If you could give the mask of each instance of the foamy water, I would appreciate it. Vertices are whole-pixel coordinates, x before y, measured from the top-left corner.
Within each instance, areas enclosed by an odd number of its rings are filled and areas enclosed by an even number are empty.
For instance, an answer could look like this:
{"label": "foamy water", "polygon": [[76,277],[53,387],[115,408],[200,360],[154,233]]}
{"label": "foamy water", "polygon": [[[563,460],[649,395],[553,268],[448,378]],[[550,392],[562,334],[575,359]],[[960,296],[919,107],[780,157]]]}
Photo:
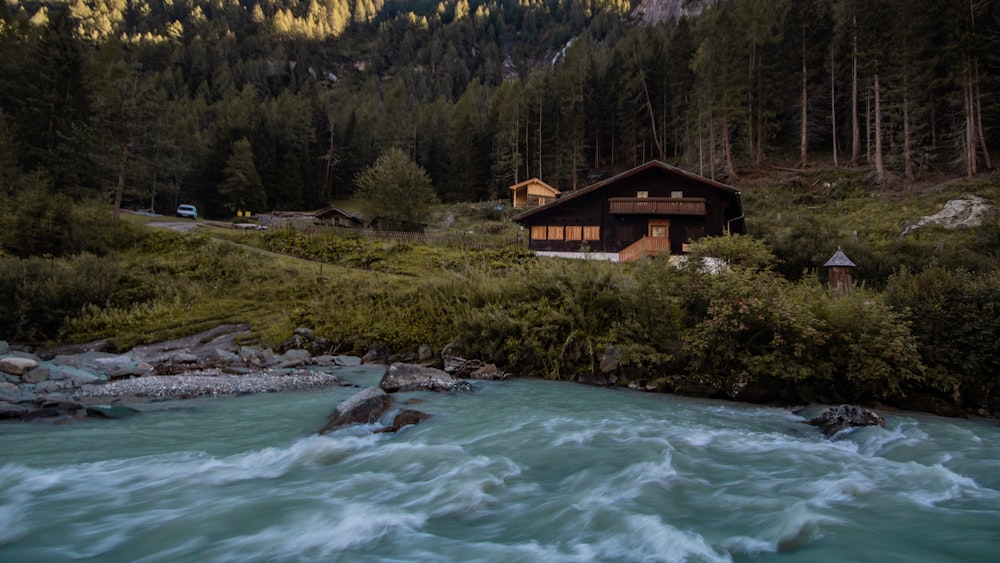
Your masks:
{"label": "foamy water", "polygon": [[[473,393],[457,395],[411,394],[427,402],[415,406],[434,418],[394,435],[370,433],[366,427],[349,428],[324,436],[313,435],[336,404],[356,390],[341,389],[149,405],[141,416],[119,421],[88,420],[61,426],[38,424],[0,426],[0,561],[462,561],[993,561],[1000,550],[1000,427],[993,421],[956,421],[921,415],[884,413],[887,427],[848,431],[831,442],[787,410],[611,390],[540,381],[479,382]],[[349,373],[362,385],[373,384],[377,375],[361,369]]]}

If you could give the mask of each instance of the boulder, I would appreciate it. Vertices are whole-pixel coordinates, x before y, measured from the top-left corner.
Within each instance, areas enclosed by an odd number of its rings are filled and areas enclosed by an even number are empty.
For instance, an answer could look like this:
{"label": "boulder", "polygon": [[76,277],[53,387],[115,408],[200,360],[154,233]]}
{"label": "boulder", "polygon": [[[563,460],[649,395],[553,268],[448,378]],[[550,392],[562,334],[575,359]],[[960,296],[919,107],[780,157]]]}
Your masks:
{"label": "boulder", "polygon": [[622,355],[622,351],[620,348],[610,345],[608,345],[600,357],[600,363],[599,365],[601,374],[608,374],[617,371],[619,368]]}
{"label": "boulder", "polygon": [[38,383],[47,379],[51,376],[52,368],[44,363],[42,363],[27,373],[21,376],[21,381],[28,383]]}
{"label": "boulder", "polygon": [[818,416],[805,423],[821,428],[825,436],[830,437],[847,428],[884,425],[884,419],[873,411],[850,405],[841,405],[837,407],[831,407]]}
{"label": "boulder", "polygon": [[326,367],[334,366],[336,360],[335,356],[329,355],[321,355],[312,357],[312,362],[314,365]]}
{"label": "boulder", "polygon": [[488,380],[497,381],[506,379],[506,373],[501,370],[494,364],[486,364],[472,372],[468,376],[469,379],[478,380]]}
{"label": "boulder", "polygon": [[19,403],[22,399],[22,393],[20,387],[9,382],[5,381],[0,381],[0,401],[11,403]]}
{"label": "boulder", "polygon": [[389,393],[397,392],[420,391],[467,391],[472,389],[469,383],[453,377],[449,374],[441,370],[412,364],[394,363],[389,367],[379,383],[379,387]]}
{"label": "boulder", "polygon": [[311,359],[312,355],[308,350],[302,349],[289,349],[280,357],[284,361],[295,361],[306,362]]}
{"label": "boulder", "polygon": [[404,409],[395,416],[391,425],[376,431],[380,433],[396,432],[405,426],[416,425],[431,417],[431,415],[420,411],[408,409]]}
{"label": "boulder", "polygon": [[417,361],[424,362],[433,358],[434,353],[432,348],[428,344],[423,344],[418,347],[417,354]]}
{"label": "boulder", "polygon": [[49,376],[49,380],[61,380],[68,381],[74,386],[78,386],[86,384],[97,383],[107,381],[105,376],[69,366],[55,366]]}
{"label": "boulder", "polygon": [[109,361],[114,362],[119,355],[96,351],[90,351],[77,354],[62,354],[54,356],[50,361],[53,364],[59,366],[66,366],[88,371],[99,372],[105,371],[107,363],[101,363]]}
{"label": "boulder", "polygon": [[326,434],[343,426],[351,424],[370,424],[375,422],[392,406],[394,399],[378,387],[369,387],[341,402],[329,416],[326,423],[319,433]]}
{"label": "boulder", "polygon": [[117,419],[122,418],[136,414],[140,412],[136,409],[121,405],[95,405],[86,407],[86,414],[90,417],[110,419]]}
{"label": "boulder", "polygon": [[339,355],[334,357],[334,361],[335,365],[346,367],[350,367],[359,366],[363,363],[362,358],[354,356]]}
{"label": "boulder", "polygon": [[154,374],[154,367],[148,363],[135,360],[128,356],[120,356],[113,358],[95,360],[99,367],[97,372],[103,374],[110,380],[125,379],[135,377],[141,377]]}
{"label": "boulder", "polygon": [[39,393],[45,394],[71,390],[73,389],[73,385],[71,381],[67,380],[56,380],[51,379],[38,383],[35,388],[36,392]]}
{"label": "boulder", "polygon": [[12,356],[0,358],[0,370],[7,373],[18,376],[22,376],[38,366],[38,362],[34,359]]}
{"label": "boulder", "polygon": [[0,340],[0,354],[4,354],[8,353],[10,349],[8,344],[6,341]]}
{"label": "boulder", "polygon": [[366,352],[362,358],[362,362],[368,364],[374,363],[377,364],[382,364],[387,363],[389,356],[390,358],[391,353],[390,349],[384,344],[375,344]]}

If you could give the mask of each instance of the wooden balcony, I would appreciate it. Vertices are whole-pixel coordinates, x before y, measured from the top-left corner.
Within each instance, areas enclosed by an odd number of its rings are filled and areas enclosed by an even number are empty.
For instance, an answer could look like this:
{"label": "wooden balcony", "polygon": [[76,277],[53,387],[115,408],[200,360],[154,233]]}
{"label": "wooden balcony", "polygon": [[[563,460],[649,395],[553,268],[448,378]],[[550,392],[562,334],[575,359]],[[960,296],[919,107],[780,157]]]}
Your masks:
{"label": "wooden balcony", "polygon": [[705,198],[610,198],[610,214],[671,215],[692,215],[705,216],[707,212]]}
{"label": "wooden balcony", "polygon": [[670,240],[667,238],[654,238],[645,236],[619,252],[619,262],[631,262],[639,260],[646,257],[661,256],[665,256],[670,254]]}

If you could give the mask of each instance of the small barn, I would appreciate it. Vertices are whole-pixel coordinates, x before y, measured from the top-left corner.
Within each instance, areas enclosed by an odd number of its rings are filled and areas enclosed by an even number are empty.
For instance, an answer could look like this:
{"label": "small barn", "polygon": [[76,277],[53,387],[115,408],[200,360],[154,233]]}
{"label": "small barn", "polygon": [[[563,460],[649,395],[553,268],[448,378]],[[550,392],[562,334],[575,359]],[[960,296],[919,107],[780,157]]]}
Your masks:
{"label": "small barn", "polygon": [[717,236],[727,233],[745,233],[744,214],[740,191],[734,187],[711,180],[659,161],[652,161],[515,216],[511,219],[528,229],[528,248],[544,255],[579,257],[585,254],[590,257],[615,261],[631,261],[647,256],[683,254],[688,243],[706,236]]}
{"label": "small barn", "polygon": [[364,221],[358,216],[350,212],[337,207],[329,207],[317,212],[313,215],[315,224],[330,225],[341,227],[354,228],[359,228],[364,225]]}
{"label": "small barn", "polygon": [[522,208],[533,207],[543,205],[555,200],[559,196],[561,192],[537,178],[530,179],[513,185],[509,188],[512,193],[513,205],[514,208]]}

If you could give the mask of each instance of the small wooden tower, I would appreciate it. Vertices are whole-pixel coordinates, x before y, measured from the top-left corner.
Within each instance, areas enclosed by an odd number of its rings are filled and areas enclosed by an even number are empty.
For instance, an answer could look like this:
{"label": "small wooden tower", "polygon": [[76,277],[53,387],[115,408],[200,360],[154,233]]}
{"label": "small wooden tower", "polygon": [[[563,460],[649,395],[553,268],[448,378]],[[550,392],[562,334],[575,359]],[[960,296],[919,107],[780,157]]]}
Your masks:
{"label": "small wooden tower", "polygon": [[823,266],[828,269],[829,284],[831,288],[845,293],[850,291],[853,285],[852,270],[856,266],[842,251],[839,246],[838,249],[834,254]]}

